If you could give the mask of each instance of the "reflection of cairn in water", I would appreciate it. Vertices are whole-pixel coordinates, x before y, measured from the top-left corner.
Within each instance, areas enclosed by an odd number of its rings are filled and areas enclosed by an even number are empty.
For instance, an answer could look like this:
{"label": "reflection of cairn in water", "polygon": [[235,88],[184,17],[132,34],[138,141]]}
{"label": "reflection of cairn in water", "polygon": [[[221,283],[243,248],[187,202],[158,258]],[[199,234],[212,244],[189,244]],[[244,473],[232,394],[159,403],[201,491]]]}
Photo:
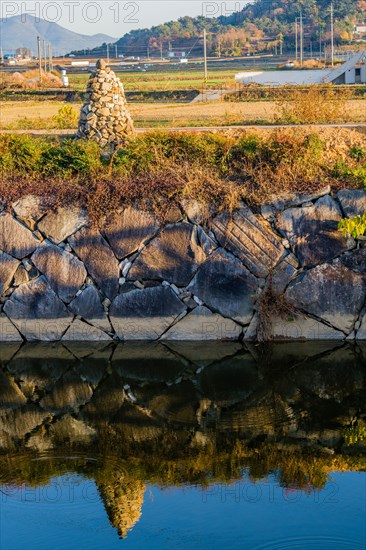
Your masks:
{"label": "reflection of cairn in water", "polygon": [[130,531],[139,520],[141,515],[141,510],[144,500],[145,482],[131,479],[127,479],[123,476],[122,478],[113,482],[106,484],[99,485],[99,490],[102,497],[107,514],[111,523],[118,531],[119,535],[124,539],[127,535],[128,531]]}

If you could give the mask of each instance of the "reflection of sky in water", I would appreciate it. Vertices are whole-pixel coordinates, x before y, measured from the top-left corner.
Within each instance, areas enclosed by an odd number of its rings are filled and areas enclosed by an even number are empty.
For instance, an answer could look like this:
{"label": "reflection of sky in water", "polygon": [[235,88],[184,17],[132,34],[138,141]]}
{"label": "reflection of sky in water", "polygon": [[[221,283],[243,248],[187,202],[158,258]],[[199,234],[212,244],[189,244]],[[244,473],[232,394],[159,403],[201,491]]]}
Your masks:
{"label": "reflection of sky in water", "polygon": [[154,485],[147,485],[140,518],[124,540],[119,538],[116,530],[110,524],[96,485],[93,480],[74,475],[68,475],[52,479],[50,485],[30,487],[3,487],[1,502],[1,550],[35,549],[106,548],[164,549],[177,548],[222,549],[307,549],[358,550],[366,547],[365,501],[366,489],[366,474],[355,472],[335,472],[321,491],[311,492],[280,487],[273,475],[253,485],[246,476],[231,485],[216,484],[206,489],[190,486],[161,489]]}

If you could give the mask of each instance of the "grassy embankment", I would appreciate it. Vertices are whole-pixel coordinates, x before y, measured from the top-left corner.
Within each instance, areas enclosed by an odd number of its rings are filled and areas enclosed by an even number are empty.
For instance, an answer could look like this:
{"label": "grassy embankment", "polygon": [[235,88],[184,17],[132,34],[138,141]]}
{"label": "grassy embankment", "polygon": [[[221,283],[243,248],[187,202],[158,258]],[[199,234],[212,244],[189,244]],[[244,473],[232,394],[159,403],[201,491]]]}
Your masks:
{"label": "grassy embankment", "polygon": [[105,214],[121,205],[137,203],[146,208],[153,208],[162,218],[172,205],[179,204],[182,198],[192,198],[215,205],[217,209],[234,209],[242,199],[255,208],[275,195],[291,191],[312,192],[328,183],[334,190],[344,187],[363,188],[366,184],[366,137],[355,130],[322,129],[315,133],[310,130],[293,128],[276,131],[242,131],[214,132],[205,134],[156,132],[147,133],[131,139],[107,161],[95,143],[70,139],[34,138],[24,135],[0,135],[0,169],[2,173],[0,184],[0,202],[7,206],[14,200],[29,193],[47,196],[51,204],[75,202],[86,206],[93,220],[102,220]]}

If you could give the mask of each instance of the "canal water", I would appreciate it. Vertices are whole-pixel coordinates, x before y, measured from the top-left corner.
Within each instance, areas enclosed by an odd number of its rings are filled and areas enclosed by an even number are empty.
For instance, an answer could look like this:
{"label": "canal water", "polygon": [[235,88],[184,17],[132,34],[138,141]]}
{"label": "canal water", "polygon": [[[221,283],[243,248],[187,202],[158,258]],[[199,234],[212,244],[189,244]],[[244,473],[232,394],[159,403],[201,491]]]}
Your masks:
{"label": "canal water", "polygon": [[366,346],[320,341],[316,342],[262,345],[231,343],[137,343],[113,345],[7,344],[0,345],[0,550],[79,549],[219,549],[290,550],[341,549],[366,549]]}

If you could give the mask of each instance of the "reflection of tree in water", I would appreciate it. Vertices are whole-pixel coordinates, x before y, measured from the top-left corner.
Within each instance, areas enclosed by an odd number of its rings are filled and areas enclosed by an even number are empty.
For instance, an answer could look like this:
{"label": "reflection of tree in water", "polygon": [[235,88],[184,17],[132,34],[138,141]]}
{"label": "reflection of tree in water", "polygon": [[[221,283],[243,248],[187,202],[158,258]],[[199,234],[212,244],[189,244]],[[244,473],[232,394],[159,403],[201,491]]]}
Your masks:
{"label": "reflection of tree in water", "polygon": [[140,519],[146,485],[143,481],[126,479],[123,475],[121,479],[116,479],[110,482],[99,485],[99,490],[107,513],[111,524],[115,527],[122,538],[126,537],[128,533]]}

